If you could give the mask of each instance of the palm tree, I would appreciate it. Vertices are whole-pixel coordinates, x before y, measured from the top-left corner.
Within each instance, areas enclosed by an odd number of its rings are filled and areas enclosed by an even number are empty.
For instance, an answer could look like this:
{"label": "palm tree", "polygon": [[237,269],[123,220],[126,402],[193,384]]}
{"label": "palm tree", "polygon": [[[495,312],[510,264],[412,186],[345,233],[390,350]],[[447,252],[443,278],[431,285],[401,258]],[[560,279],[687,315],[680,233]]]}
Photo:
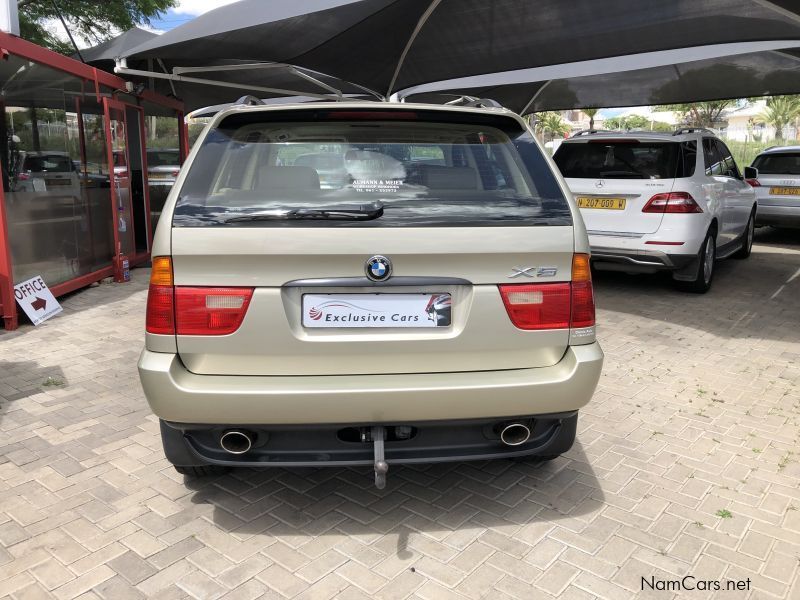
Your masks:
{"label": "palm tree", "polygon": [[784,137],[784,128],[796,118],[800,113],[800,99],[796,96],[776,96],[768,99],[766,109],[759,115],[765,122],[775,128],[775,139],[779,142],[783,141]]}
{"label": "palm tree", "polygon": [[585,108],[581,110],[590,118],[589,125],[589,129],[594,131],[594,118],[597,113],[600,109],[592,108]]}
{"label": "palm tree", "polygon": [[550,133],[550,140],[553,140],[556,135],[562,136],[569,132],[569,126],[557,112],[544,112],[536,115],[535,127],[536,132],[540,134],[544,137],[545,133]]}

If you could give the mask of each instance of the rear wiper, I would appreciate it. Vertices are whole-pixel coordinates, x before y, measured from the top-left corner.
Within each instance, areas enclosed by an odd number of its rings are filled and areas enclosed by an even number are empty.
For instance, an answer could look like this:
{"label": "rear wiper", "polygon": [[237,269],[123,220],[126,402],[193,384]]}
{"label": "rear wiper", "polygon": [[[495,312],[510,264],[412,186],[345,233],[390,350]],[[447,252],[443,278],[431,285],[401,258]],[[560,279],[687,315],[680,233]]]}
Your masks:
{"label": "rear wiper", "polygon": [[361,206],[357,208],[301,208],[270,211],[228,218],[223,222],[228,223],[255,221],[316,219],[321,220],[343,220],[364,221],[376,219],[383,215],[384,209],[383,204]]}

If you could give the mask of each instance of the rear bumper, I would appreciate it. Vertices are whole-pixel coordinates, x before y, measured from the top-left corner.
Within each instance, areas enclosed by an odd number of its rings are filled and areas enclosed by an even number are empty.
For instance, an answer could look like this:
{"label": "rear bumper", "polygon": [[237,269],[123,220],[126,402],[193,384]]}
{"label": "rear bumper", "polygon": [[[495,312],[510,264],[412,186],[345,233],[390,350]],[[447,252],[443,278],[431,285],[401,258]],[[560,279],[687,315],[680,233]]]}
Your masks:
{"label": "rear bumper", "polygon": [[686,266],[696,258],[696,254],[677,254],[656,250],[629,248],[614,248],[599,246],[591,246],[591,257],[593,265],[600,270],[619,270],[629,272],[652,272],[660,270],[677,270]]}
{"label": "rear bumper", "polygon": [[800,207],[784,206],[776,206],[759,204],[756,213],[756,224],[780,227],[800,228]]}
{"label": "rear bumper", "polygon": [[283,376],[221,376],[199,375],[189,372],[175,354],[143,351],[139,361],[140,380],[150,407],[159,418],[175,423],[245,425],[291,425],[410,423],[441,420],[494,418],[559,413],[578,410],[589,402],[599,379],[604,356],[598,343],[569,347],[561,361],[550,367],[477,372],[385,375],[287,377]]}
{"label": "rear bumper", "polygon": [[[172,463],[180,466],[217,465],[233,467],[282,467],[374,465],[376,460],[372,437],[367,437],[373,428],[343,425],[291,426],[250,426],[238,429],[253,437],[252,448],[241,454],[232,454],[222,449],[220,443],[221,435],[231,427],[189,424],[178,424],[161,421],[161,433],[166,457]],[[487,419],[432,421],[414,425],[397,424],[386,428],[385,460],[392,464],[404,464],[495,459],[536,455],[553,457],[568,451],[574,442],[578,412],[531,416],[505,420]],[[523,424],[530,429],[530,436],[522,443],[513,446],[502,443],[499,432],[510,422]],[[402,438],[394,434],[401,429],[406,430]]]}

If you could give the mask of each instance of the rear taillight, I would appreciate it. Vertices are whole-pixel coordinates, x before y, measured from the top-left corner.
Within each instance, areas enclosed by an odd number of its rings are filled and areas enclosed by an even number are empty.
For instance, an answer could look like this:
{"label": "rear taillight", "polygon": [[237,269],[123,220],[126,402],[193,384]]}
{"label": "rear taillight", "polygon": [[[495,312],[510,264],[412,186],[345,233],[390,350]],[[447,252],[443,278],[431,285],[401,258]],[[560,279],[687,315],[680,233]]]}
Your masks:
{"label": "rear taillight", "polygon": [[241,324],[247,311],[253,292],[253,288],[207,287],[175,287],[176,331],[178,335],[223,335],[235,332]]}
{"label": "rear taillight", "polygon": [[761,185],[758,179],[745,179],[746,183],[747,183],[752,187],[761,187]]}
{"label": "rear taillight", "polygon": [[148,333],[167,335],[223,335],[232,333],[238,329],[243,320],[253,294],[253,288],[215,287],[194,287],[174,286],[172,265],[170,257],[155,257],[152,261],[152,268],[147,302],[146,321],[146,329]]}
{"label": "rear taillight", "polygon": [[173,170],[171,174],[173,175],[171,176],[177,177],[179,173],[179,170]]}
{"label": "rear taillight", "polygon": [[170,257],[153,257],[152,266],[147,302],[146,315],[146,331],[153,334],[174,335],[175,331],[173,278],[171,261]]}
{"label": "rear taillight", "polygon": [[26,181],[30,179],[30,174],[25,172],[22,172],[18,173],[17,178],[20,181]]}
{"label": "rear taillight", "polygon": [[501,285],[500,292],[512,323],[518,328],[526,330],[560,329],[569,327],[570,311],[570,283],[545,283],[543,284],[523,284]]}
{"label": "rear taillight", "polygon": [[690,194],[686,192],[671,192],[667,193],[660,193],[652,196],[642,209],[643,213],[678,213],[682,214],[691,213],[702,213],[703,211]]}
{"label": "rear taillight", "polygon": [[556,283],[512,284],[499,286],[501,296],[511,321],[516,327],[526,330],[539,330],[589,327],[595,324],[595,311],[588,254],[577,254],[573,256],[572,274],[573,282]]}
{"label": "rear taillight", "polygon": [[591,327],[595,325],[595,307],[591,277],[590,258],[589,254],[574,254],[572,265],[571,300],[571,309],[570,328],[580,328]]}

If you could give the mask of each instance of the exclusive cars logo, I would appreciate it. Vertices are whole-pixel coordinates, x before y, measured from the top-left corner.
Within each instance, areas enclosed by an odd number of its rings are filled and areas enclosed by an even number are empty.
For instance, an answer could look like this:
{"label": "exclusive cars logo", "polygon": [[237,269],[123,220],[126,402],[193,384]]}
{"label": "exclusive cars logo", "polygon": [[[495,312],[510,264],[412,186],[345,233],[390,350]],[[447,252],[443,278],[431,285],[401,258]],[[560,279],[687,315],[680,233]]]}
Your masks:
{"label": "exclusive cars logo", "polygon": [[340,301],[331,301],[322,303],[318,306],[314,306],[309,309],[309,318],[316,321],[320,320],[325,315],[325,309],[334,308],[342,308],[373,313],[379,313],[384,311],[378,311],[358,306],[354,304]]}

